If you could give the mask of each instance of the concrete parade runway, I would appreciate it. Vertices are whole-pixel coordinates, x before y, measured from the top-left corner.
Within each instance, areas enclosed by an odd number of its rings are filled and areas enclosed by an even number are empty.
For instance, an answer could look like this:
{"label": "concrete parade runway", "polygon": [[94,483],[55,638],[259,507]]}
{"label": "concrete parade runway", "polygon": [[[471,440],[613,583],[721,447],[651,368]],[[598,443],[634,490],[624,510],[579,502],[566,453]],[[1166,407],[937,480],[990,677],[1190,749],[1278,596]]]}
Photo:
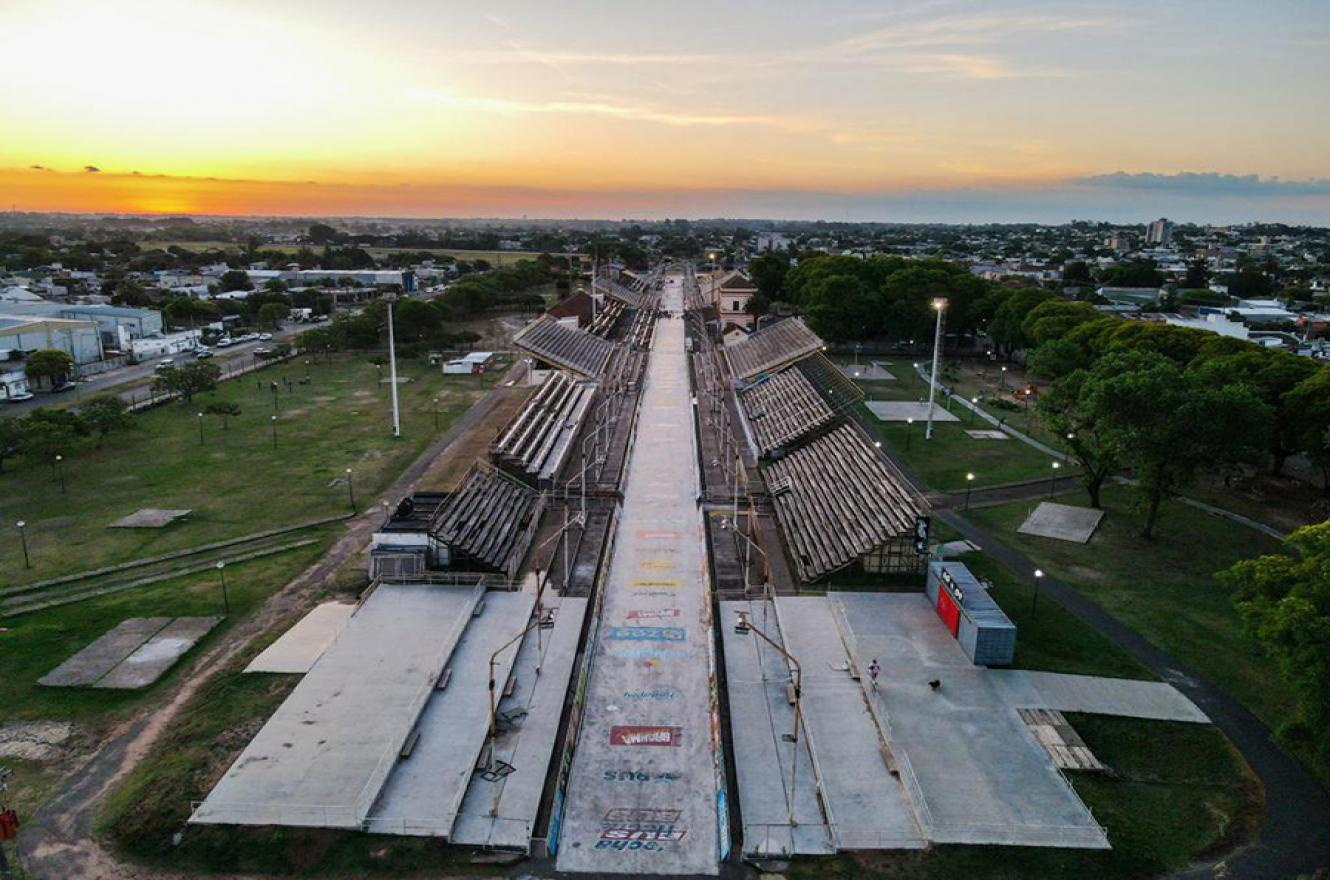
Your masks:
{"label": "concrete parade runway", "polygon": [[[699,489],[683,319],[659,318],[641,401],[639,419],[596,640],[585,708],[558,841],[557,870],[642,875],[719,873],[718,815],[719,745],[704,538],[697,501]],[[660,306],[671,315],[683,311],[683,277],[668,277]]]}

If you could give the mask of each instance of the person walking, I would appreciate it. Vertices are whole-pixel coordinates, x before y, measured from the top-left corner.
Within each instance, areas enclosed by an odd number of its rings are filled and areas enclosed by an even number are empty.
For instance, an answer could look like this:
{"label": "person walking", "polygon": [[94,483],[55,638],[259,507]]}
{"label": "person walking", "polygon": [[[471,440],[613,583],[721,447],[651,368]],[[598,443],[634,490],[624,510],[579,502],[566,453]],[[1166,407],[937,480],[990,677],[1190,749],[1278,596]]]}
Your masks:
{"label": "person walking", "polygon": [[869,671],[872,687],[876,690],[877,681],[880,671],[880,666],[877,659],[874,657],[869,666]]}

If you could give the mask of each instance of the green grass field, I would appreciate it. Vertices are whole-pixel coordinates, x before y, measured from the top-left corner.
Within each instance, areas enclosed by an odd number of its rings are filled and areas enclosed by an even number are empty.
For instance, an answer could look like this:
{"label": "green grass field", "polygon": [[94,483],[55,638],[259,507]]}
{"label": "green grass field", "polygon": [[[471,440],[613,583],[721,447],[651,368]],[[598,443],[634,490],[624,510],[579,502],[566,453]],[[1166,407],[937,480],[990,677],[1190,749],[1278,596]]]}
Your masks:
{"label": "green grass field", "polygon": [[1244,634],[1229,591],[1216,583],[1212,575],[1236,561],[1276,550],[1276,542],[1255,530],[1177,503],[1166,505],[1156,539],[1148,542],[1139,537],[1141,518],[1126,487],[1115,486],[1105,489],[1104,500],[1108,512],[1092,540],[1084,545],[1016,534],[1016,530],[1037,500],[973,510],[969,517],[994,531],[1002,540],[1022,550],[1052,574],[1075,587],[1151,641],[1193,667],[1243,703],[1272,727],[1290,719],[1295,713],[1293,698],[1272,664]]}
{"label": "green grass field", "polygon": [[[964,492],[967,483],[966,473],[974,473],[973,489],[1046,478],[1052,476],[1052,458],[1013,438],[1005,440],[978,440],[965,433],[969,429],[992,429],[990,425],[971,415],[958,403],[951,407],[960,422],[934,422],[933,440],[924,441],[925,423],[882,422],[864,408],[865,422],[892,452],[914,470],[932,488],[953,492]],[[859,382],[868,400],[898,400],[919,401],[927,399],[929,385],[914,373],[908,361],[894,361],[890,369],[897,380]],[[1016,413],[1002,413],[1019,429],[1023,426],[1023,418]],[[1061,477],[1075,472],[1065,462],[1057,472]],[[946,406],[945,398],[939,397],[939,404]]]}
{"label": "green grass field", "polygon": [[[209,571],[3,620],[7,631],[0,634],[0,654],[4,659],[4,675],[0,677],[0,699],[4,721],[24,719],[69,720],[84,726],[99,726],[153,699],[188,659],[179,663],[153,685],[139,690],[110,690],[91,688],[54,688],[38,685],[38,679],[121,621],[136,616],[207,616],[224,614],[219,575]],[[330,525],[300,533],[301,537],[319,537],[317,543],[264,558],[233,564],[226,569],[230,615],[200,643],[209,644],[322,555],[343,526]]]}
{"label": "green grass field", "polygon": [[[365,357],[349,357],[310,366],[311,384],[296,384],[305,366],[292,362],[226,382],[187,405],[172,403],[136,416],[132,428],[109,436],[102,450],[94,442],[65,456],[65,495],[52,468],[19,460],[8,464],[0,482],[0,584],[21,583],[71,573],[329,516],[350,510],[344,471],[351,467],[359,504],[369,500],[436,437],[432,399],[438,397],[438,428],[445,429],[497,380],[498,371],[482,376],[445,376],[422,361],[402,361],[400,390],[403,438],[392,438],[388,385],[378,383],[379,370]],[[109,529],[107,524],[145,506],[193,510],[188,520],[160,529]],[[225,429],[217,416],[196,416],[212,400],[236,401],[243,411]],[[12,523],[25,519],[32,568],[25,571],[18,533]],[[276,410],[269,382],[290,377],[295,391],[279,390]]]}

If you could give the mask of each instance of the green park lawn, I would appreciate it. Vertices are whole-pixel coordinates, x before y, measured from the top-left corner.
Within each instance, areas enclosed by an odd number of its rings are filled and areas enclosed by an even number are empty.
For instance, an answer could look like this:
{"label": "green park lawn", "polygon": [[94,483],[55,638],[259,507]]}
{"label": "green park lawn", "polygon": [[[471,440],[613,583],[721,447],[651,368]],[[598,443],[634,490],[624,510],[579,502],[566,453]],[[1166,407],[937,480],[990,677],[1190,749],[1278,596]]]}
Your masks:
{"label": "green park lawn", "polygon": [[1274,727],[1295,717],[1294,699],[1273,665],[1245,634],[1229,590],[1219,585],[1212,575],[1239,560],[1278,550],[1278,542],[1254,530],[1178,503],[1166,504],[1155,538],[1149,542],[1139,536],[1142,521],[1127,487],[1109,486],[1103,494],[1107,514],[1090,542],[1085,545],[1017,534],[1016,530],[1037,501],[1024,501],[970,511],[970,517],[1042,565],[1051,574],[1073,586],[1148,639],[1200,672]]}
{"label": "green park lawn", "polygon": [[[56,688],[39,685],[38,679],[125,619],[142,616],[211,616],[224,614],[219,575],[209,571],[1,620],[0,653],[5,674],[0,677],[0,721],[31,719],[72,721],[81,726],[94,726],[117,718],[152,700],[188,661],[187,657],[151,686],[137,690],[114,690],[90,688]],[[230,614],[199,644],[209,644],[325,553],[342,526],[335,524],[301,532],[299,538],[318,537],[316,543],[257,559],[230,564],[226,570]]]}
{"label": "green park lawn", "polygon": [[[326,517],[350,510],[344,471],[352,467],[357,504],[370,500],[436,437],[433,399],[438,397],[438,427],[441,432],[492,386],[500,372],[479,376],[444,376],[421,360],[401,362],[400,374],[412,381],[400,383],[402,438],[392,438],[388,385],[378,381],[379,370],[364,356],[311,364],[309,385],[298,385],[304,366],[288,363],[220,384],[217,390],[199,396],[190,404],[171,403],[135,416],[132,428],[110,435],[99,450],[94,439],[64,457],[65,494],[52,468],[20,459],[6,463],[0,487],[0,586],[49,578]],[[193,510],[187,520],[161,529],[109,529],[109,523],[144,507]],[[196,416],[213,400],[234,401],[243,411],[224,428],[219,416]],[[32,567],[25,571],[16,521],[24,520]],[[279,390],[276,411],[269,381],[291,378],[294,391]]]}

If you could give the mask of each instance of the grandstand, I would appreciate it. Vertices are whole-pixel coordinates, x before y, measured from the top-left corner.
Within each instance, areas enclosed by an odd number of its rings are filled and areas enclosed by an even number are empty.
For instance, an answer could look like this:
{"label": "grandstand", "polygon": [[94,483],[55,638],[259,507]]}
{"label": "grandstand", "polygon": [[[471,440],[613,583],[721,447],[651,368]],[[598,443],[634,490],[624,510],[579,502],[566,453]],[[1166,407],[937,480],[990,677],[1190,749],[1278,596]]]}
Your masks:
{"label": "grandstand", "polygon": [[833,425],[844,410],[862,399],[862,391],[819,352],[801,360],[778,373],[762,376],[753,384],[739,390],[738,396],[760,454],[766,456],[779,449],[792,447],[808,436],[823,431]]}
{"label": "grandstand", "polygon": [[513,344],[539,361],[590,378],[598,379],[603,376],[615,348],[613,343],[578,328],[566,325],[547,315],[543,315],[523,329],[514,337]]}
{"label": "grandstand", "polygon": [[596,387],[594,383],[579,381],[568,373],[556,371],[551,373],[536,392],[500,433],[498,440],[491,446],[491,458],[497,466],[536,486],[547,485],[555,479],[573,446],[573,442],[591,406]]}
{"label": "grandstand", "polygon": [[477,462],[467,474],[462,484],[437,514],[431,527],[431,535],[448,549],[448,567],[452,569],[490,571],[504,574],[510,579],[514,577],[532,540],[541,510],[540,494],[516,479],[482,462]]}
{"label": "grandstand", "polygon": [[724,350],[730,372],[735,379],[747,380],[764,373],[772,372],[821,350],[825,344],[800,318],[788,318],[760,330],[743,339],[725,345]]}
{"label": "grandstand", "polygon": [[922,502],[855,425],[845,423],[768,465],[766,472],[767,483],[790,554],[801,580],[809,583],[857,562],[872,573],[919,573],[921,563],[914,547],[915,528],[922,511]]}

